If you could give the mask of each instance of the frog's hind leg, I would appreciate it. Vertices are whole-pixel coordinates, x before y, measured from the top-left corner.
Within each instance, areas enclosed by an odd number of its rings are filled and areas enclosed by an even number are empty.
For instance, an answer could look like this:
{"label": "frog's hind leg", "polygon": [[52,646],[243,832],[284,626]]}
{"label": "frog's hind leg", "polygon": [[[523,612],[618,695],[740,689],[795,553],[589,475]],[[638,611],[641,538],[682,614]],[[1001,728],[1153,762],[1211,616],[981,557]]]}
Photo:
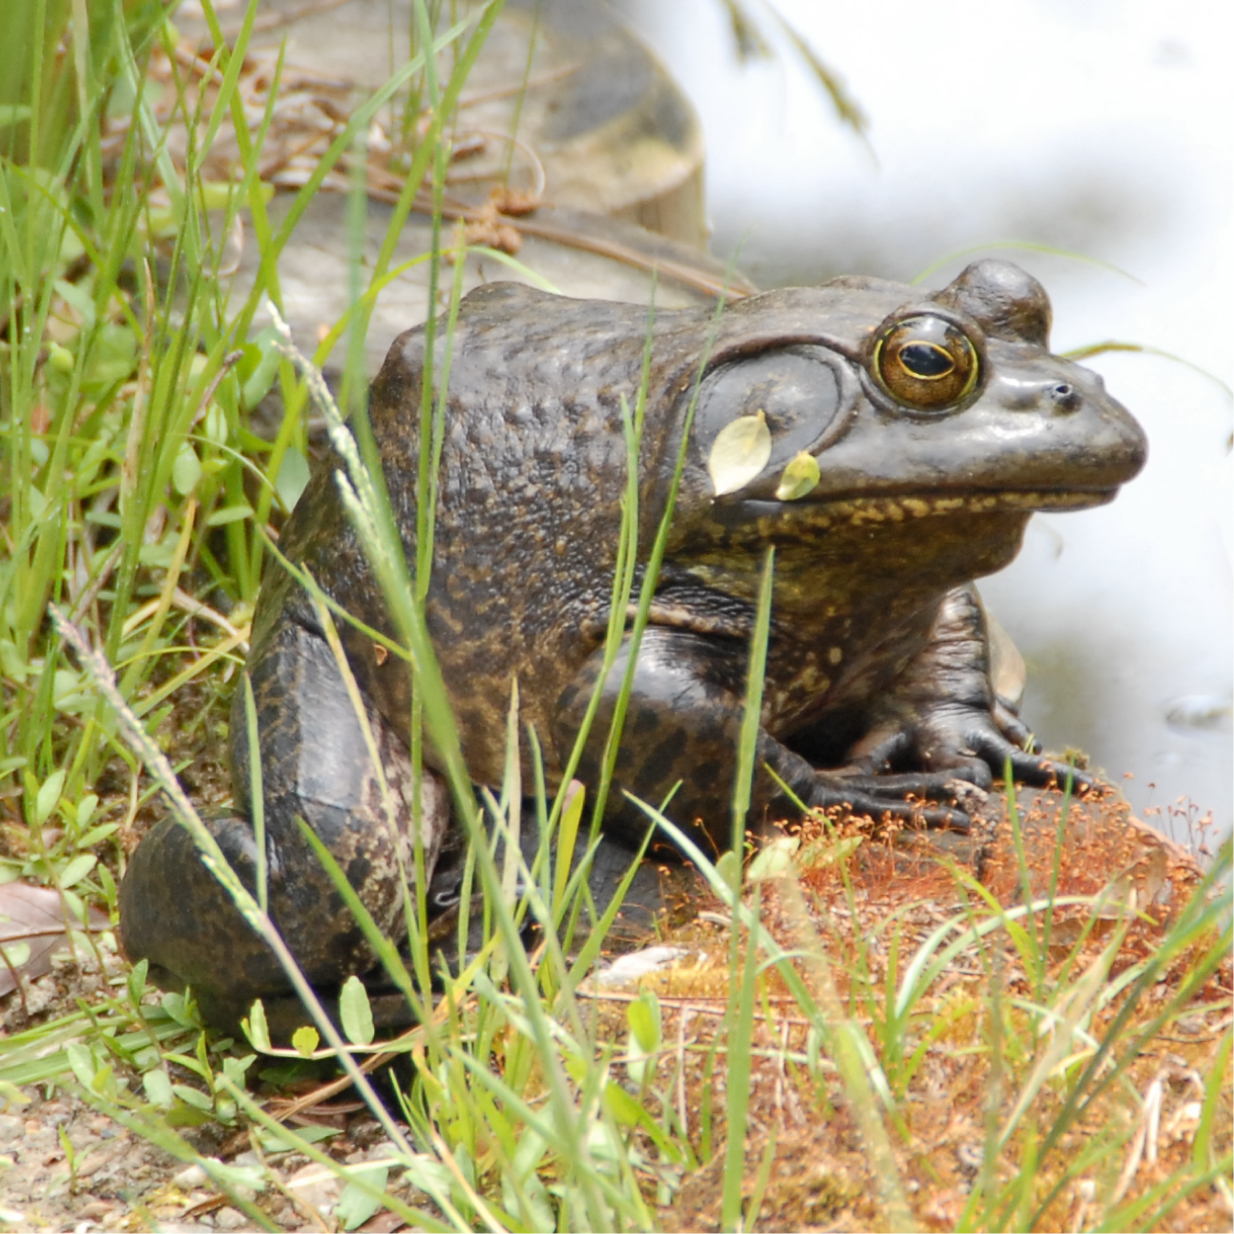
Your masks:
{"label": "frog's hind leg", "polygon": [[[297,818],[307,821],[331,854],[384,934],[393,935],[403,927],[403,875],[414,878],[414,839],[411,826],[412,774],[406,745],[371,705],[366,716],[378,753],[392,809],[388,809],[381,781],[334,655],[320,634],[289,622],[276,632],[251,664],[259,736],[269,912],[310,983],[326,989],[372,968],[376,959],[352,914],[300,831]],[[171,818],[153,827],[131,858],[120,893],[121,940],[130,960],[147,959],[158,984],[193,987],[208,1018],[233,1021],[255,998],[287,993],[290,982],[279,963],[202,861],[188,831]],[[225,856],[251,893],[256,889],[256,846],[249,808],[250,750],[242,687],[232,706],[233,788],[240,815],[206,820]],[[423,865],[430,875],[451,817],[448,796],[438,776],[426,769],[421,779]]]}

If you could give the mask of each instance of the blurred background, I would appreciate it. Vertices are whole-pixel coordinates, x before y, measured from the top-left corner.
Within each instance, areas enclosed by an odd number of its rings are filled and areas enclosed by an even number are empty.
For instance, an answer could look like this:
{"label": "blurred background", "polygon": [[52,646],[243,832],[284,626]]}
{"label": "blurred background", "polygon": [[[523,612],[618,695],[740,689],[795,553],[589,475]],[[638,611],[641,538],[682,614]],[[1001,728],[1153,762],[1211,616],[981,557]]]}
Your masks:
{"label": "blurred background", "polygon": [[1056,351],[1116,340],[1171,354],[1112,353],[1087,361],[1146,426],[1151,445],[1148,468],[1109,508],[1033,519],[1019,560],[981,586],[988,605],[1018,643],[1030,666],[1026,719],[1051,748],[1076,745],[1124,789],[1137,812],[1186,841],[1188,816],[1212,812],[1219,835],[1230,830],[1232,809],[1231,728],[1231,250],[1234,77],[1228,70],[1228,7],[1216,0],[953,0],[944,8],[897,0],[864,5],[778,0],[775,8],[841,82],[866,119],[863,138],[847,125],[771,9],[750,0],[741,9],[772,54],[743,57],[725,0],[627,0],[615,7],[657,52],[698,109],[705,133],[707,200],[713,252],[737,255],[743,270],[762,286],[817,282],[847,271],[910,279],[940,287],[977,253],[996,253],[1022,264],[1046,284],[1054,301]]}

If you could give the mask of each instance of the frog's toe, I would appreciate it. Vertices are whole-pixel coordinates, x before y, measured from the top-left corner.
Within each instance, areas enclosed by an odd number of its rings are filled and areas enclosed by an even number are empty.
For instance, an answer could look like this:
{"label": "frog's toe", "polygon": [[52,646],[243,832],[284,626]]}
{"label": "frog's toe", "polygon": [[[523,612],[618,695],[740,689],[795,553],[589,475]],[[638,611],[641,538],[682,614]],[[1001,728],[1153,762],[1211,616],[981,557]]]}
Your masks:
{"label": "frog's toe", "polygon": [[920,800],[908,800],[909,793],[916,798],[956,798],[953,775],[939,773],[871,776],[858,774],[847,776],[829,776],[827,780],[819,778],[806,804],[812,808],[830,809],[838,807],[857,815],[865,815],[877,821],[891,820],[924,823],[927,827],[967,832],[970,828],[970,817],[962,810],[934,801],[927,804]]}
{"label": "frog's toe", "polygon": [[972,744],[992,772],[1005,779],[1009,764],[1012,780],[1043,788],[1054,782],[1062,790],[1070,783],[1073,791],[1081,794],[1095,787],[1097,780],[1088,773],[1070,764],[1040,756],[1039,750],[1030,752],[1014,745],[1000,734],[993,732],[985,732],[973,735]]}
{"label": "frog's toe", "polygon": [[1036,786],[1047,787],[1056,787],[1061,791],[1069,790],[1076,795],[1083,795],[1099,787],[1099,780],[1090,773],[1079,768],[1072,764],[1049,758],[1038,759],[1040,778],[1034,782]]}
{"label": "frog's toe", "polygon": [[1002,734],[1013,746],[1022,751],[1038,754],[1042,751],[1041,742],[1036,739],[1029,728],[1014,709],[1000,699],[996,699],[992,707],[992,715],[997,727]]}

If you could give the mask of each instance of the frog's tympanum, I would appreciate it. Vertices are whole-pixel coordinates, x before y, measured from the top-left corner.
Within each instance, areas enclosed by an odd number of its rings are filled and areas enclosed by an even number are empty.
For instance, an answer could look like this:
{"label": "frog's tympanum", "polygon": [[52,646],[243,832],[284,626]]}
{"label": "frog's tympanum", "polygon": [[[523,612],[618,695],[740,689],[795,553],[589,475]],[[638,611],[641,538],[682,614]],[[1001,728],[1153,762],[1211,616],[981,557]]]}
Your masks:
{"label": "frog's tympanum", "polygon": [[[1025,750],[1025,728],[992,689],[985,619],[971,581],[1011,562],[1033,510],[1075,510],[1107,502],[1143,465],[1144,434],[1093,373],[1048,352],[1050,305],[1041,285],[1012,264],[983,260],[938,293],[862,277],[769,292],[727,306],[658,312],[627,304],[567,299],[512,284],[489,285],[464,298],[454,330],[426,616],[474,783],[501,783],[512,684],[517,682],[522,723],[535,727],[550,781],[561,774],[594,691],[602,701],[577,778],[595,784],[629,653],[601,672],[628,468],[622,401],[634,407],[646,371],[645,418],[639,460],[640,561],[645,563],[671,493],[683,435],[689,432],[668,542],[634,672],[605,830],[637,845],[650,824],[625,793],[658,805],[678,786],[666,813],[712,849],[725,846],[759,582],[767,548],[775,547],[771,626],[750,821],[798,814],[781,784],[808,807],[850,804],[858,814],[909,816],[908,793],[931,799],[927,822],[959,823],[956,780],[988,785],[1009,759],[1019,778],[1040,784],[1061,768]],[[399,856],[413,869],[409,805],[397,840],[384,812],[368,745],[310,595],[276,562],[265,580],[248,665],[256,695],[271,913],[311,982],[326,988],[373,967],[374,954],[296,825],[297,814],[316,829],[382,930],[403,931]],[[163,983],[188,983],[216,1013],[287,991],[285,974],[200,862],[188,832],[168,819],[152,830],[133,855],[120,897],[123,946]],[[361,622],[392,636],[383,601],[340,500],[333,459],[316,474],[284,529],[280,549]],[[408,561],[416,558],[423,330],[399,337],[371,389],[370,417]],[[389,784],[408,801],[411,682],[405,661],[343,621],[338,624]],[[232,718],[234,790],[239,815],[211,823],[222,849],[251,886],[255,851],[243,691]],[[449,810],[428,804],[421,841],[430,872],[449,830]]]}

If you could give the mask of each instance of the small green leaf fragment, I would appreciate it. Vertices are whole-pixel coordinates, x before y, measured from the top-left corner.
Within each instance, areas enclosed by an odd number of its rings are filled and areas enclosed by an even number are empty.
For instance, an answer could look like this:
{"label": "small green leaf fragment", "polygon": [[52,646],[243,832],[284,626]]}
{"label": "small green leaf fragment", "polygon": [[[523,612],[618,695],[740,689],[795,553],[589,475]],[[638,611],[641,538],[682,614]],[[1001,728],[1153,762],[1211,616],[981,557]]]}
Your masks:
{"label": "small green leaf fragment", "polygon": [[344,1032],[350,1042],[356,1045],[369,1045],[373,1041],[375,1033],[372,1012],[367,992],[363,984],[357,976],[351,975],[341,988],[339,1004],[340,1016]]}
{"label": "small green leaf fragment", "polygon": [[76,362],[73,352],[53,340],[49,340],[48,345],[49,361],[52,367],[60,373],[67,374],[72,372]]}
{"label": "small green leaf fragment", "polygon": [[243,348],[243,357],[236,368],[242,383],[241,400],[243,406],[250,409],[255,407],[269,391],[275,378],[282,357],[276,346],[278,339],[277,329],[270,325],[252,338]]}
{"label": "small green leaf fragment", "polygon": [[142,1084],[147,1096],[153,1104],[163,1109],[170,1109],[174,1104],[175,1098],[171,1082],[166,1072],[160,1068],[156,1068],[142,1075]]}
{"label": "small green leaf fragment", "polygon": [[39,826],[46,822],[59,800],[62,793],[65,780],[65,768],[61,767],[54,771],[38,789],[36,801],[36,822]]}
{"label": "small green leaf fragment", "polygon": [[183,994],[175,992],[169,992],[164,994],[160,1002],[163,1009],[170,1018],[183,1027],[190,1028],[196,1028],[201,1027],[191,1013],[188,1002]]}
{"label": "small green leaf fragment", "polygon": [[202,475],[202,467],[196,451],[191,442],[185,441],[178,452],[172,467],[172,482],[176,492],[182,496],[189,494],[193,491]]}
{"label": "small green leaf fragment", "polygon": [[81,798],[76,807],[76,824],[78,828],[85,829],[97,808],[99,800],[96,794],[88,793]]}
{"label": "small green leaf fragment", "polygon": [[293,445],[289,445],[280,466],[276,483],[276,490],[285,509],[289,511],[294,508],[305,488],[310,477],[310,467],[304,455]]}
{"label": "small green leaf fragment", "polygon": [[67,863],[60,873],[59,884],[62,889],[72,887],[88,874],[97,863],[97,857],[91,853],[79,853]]}
{"label": "small green leaf fragment", "polygon": [[748,866],[747,877],[751,883],[779,877],[789,872],[800,843],[797,837],[781,836],[762,847]]}
{"label": "small green leaf fragment", "polygon": [[649,1079],[649,1068],[654,1069],[654,1055],[661,1043],[662,1016],[659,1001],[653,990],[643,990],[637,999],[628,1006],[627,1015],[630,1029],[626,1061],[628,1074],[635,1083],[642,1085]]}
{"label": "small green leaf fragment", "polygon": [[302,1057],[311,1057],[317,1048],[320,1040],[317,1030],[311,1026],[305,1025],[296,1030],[292,1037],[292,1046]]}
{"label": "small green leaf fragment", "polygon": [[92,1088],[97,1074],[95,1059],[87,1046],[80,1042],[71,1042],[66,1045],[65,1050],[66,1057],[77,1080],[88,1089]]}
{"label": "small green leaf fragment", "polygon": [[772,443],[764,412],[760,409],[754,416],[742,416],[729,423],[717,435],[712,445],[708,459],[708,468],[717,497],[739,490],[760,474],[770,458]]}
{"label": "small green leaf fragment", "polygon": [[186,1084],[171,1084],[171,1091],[187,1105],[204,1114],[213,1113],[214,1104],[211,1096]]}
{"label": "small green leaf fragment", "polygon": [[736,896],[740,895],[742,883],[742,869],[741,860],[737,854],[730,850],[719,857],[716,862],[715,867],[717,874]]}
{"label": "small green leaf fragment", "polygon": [[241,1057],[232,1055],[223,1057],[222,1062],[223,1073],[231,1083],[241,1088],[245,1085],[247,1072],[255,1060],[256,1056],[251,1054]]}
{"label": "small green leaf fragment", "polygon": [[620,1125],[634,1127],[646,1119],[645,1111],[637,1099],[614,1081],[610,1081],[605,1087],[605,1099],[610,1112]]}
{"label": "small green leaf fragment", "polygon": [[800,870],[809,870],[842,864],[859,848],[863,840],[862,836],[852,836],[836,841],[824,840],[811,843],[800,850],[797,860]]}
{"label": "small green leaf fragment", "polygon": [[139,1006],[143,997],[148,973],[148,959],[142,959],[137,962],[130,971],[127,978],[127,986],[130,999],[135,1006]]}
{"label": "small green leaf fragment", "polygon": [[221,508],[213,512],[207,520],[209,526],[213,527],[227,524],[251,517],[254,513],[251,507],[245,504],[239,504]]}
{"label": "small green leaf fragment", "polygon": [[254,1001],[250,1010],[250,1016],[241,1022],[241,1026],[246,1036],[255,1049],[264,1053],[270,1052],[272,1048],[263,1002],[259,999]]}
{"label": "small green leaf fragment", "polygon": [[630,1003],[628,1009],[628,1020],[634,1038],[643,1053],[648,1054],[658,1049],[661,1041],[661,1014],[658,999],[653,990],[643,990],[637,999]]}
{"label": "small green leaf fragment", "polygon": [[[354,1230],[374,1216],[383,1206],[380,1201],[372,1197],[353,1182],[346,1185],[340,1196],[336,1211],[337,1220],[343,1230]],[[361,1178],[367,1183],[384,1191],[388,1177],[388,1167],[370,1165],[356,1169],[352,1174],[352,1178]]]}
{"label": "small green leaf fragment", "polygon": [[818,484],[820,479],[820,471],[817,458],[806,451],[800,451],[786,466],[775,494],[777,499],[783,501],[797,500],[811,492]]}
{"label": "small green leaf fragment", "polygon": [[[296,1151],[298,1146],[288,1137],[272,1130],[263,1130],[258,1133],[259,1142],[263,1151],[269,1154]],[[326,1126],[295,1127],[295,1137],[311,1144],[320,1143],[340,1134],[340,1129]]]}
{"label": "small green leaf fragment", "polygon": [[19,969],[28,963],[31,955],[31,947],[28,942],[15,940],[4,943],[0,948],[0,954],[6,967],[14,970]]}

